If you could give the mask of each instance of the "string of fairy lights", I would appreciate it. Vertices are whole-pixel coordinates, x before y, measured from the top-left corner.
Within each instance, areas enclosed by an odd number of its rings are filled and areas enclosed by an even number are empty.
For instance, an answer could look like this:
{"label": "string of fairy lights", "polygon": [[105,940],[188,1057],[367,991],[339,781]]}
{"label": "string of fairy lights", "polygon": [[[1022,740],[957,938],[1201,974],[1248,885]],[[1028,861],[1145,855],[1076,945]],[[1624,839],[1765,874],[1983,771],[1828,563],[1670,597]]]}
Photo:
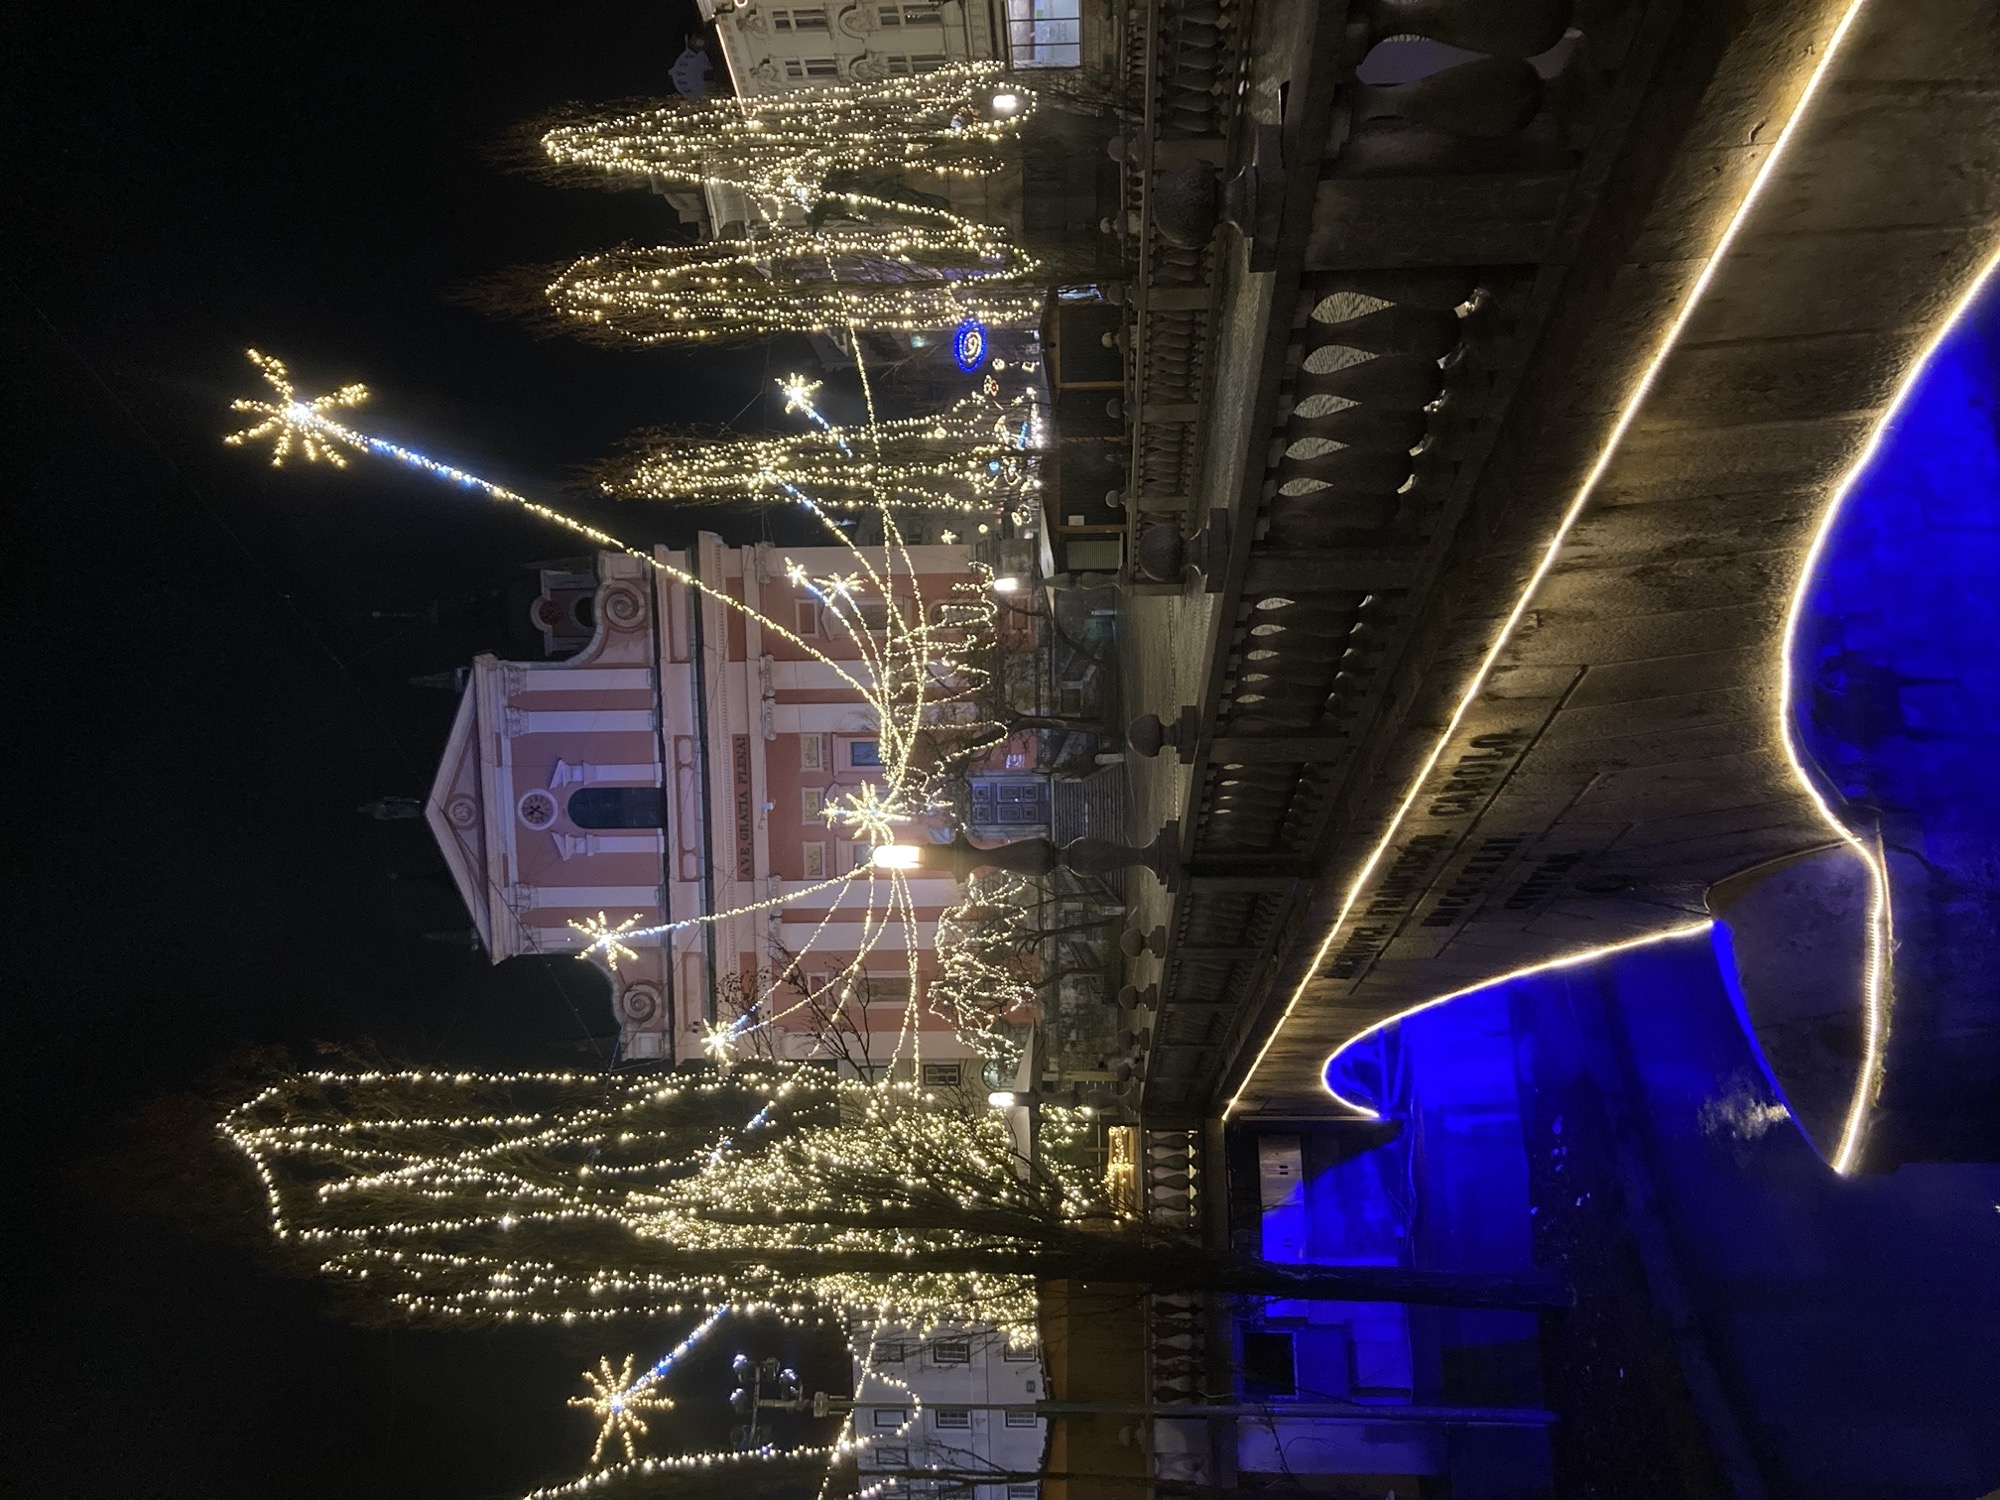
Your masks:
{"label": "string of fairy lights", "polygon": [[985,177],[1000,169],[995,147],[1016,135],[1034,108],[1034,95],[1009,82],[998,63],[962,62],[921,75],[806,88],[752,101],[730,97],[675,101],[556,126],[542,136],[541,147],[550,165],[619,176],[635,175],[678,183],[735,187],[754,200],[811,206],[834,173],[918,170],[944,177]]}
{"label": "string of fairy lights", "polygon": [[[1034,1327],[1035,1281],[1008,1257],[1049,1229],[1087,1216],[1101,1191],[1086,1169],[1024,1162],[1003,1118],[917,1086],[737,1060],[796,1013],[811,942],[760,977],[745,1013],[709,1027],[703,1045],[722,1070],[694,1078],[403,1072],[297,1074],[245,1101],[222,1125],[262,1183],[274,1236],[320,1256],[320,1270],[438,1321],[587,1323],[702,1314],[694,1329],[651,1367],[601,1358],[572,1404],[598,1421],[589,1475],[539,1495],[574,1494],[622,1476],[839,1457],[861,1446],[850,1417],[831,1446],[642,1457],[648,1415],[672,1409],[665,1378],[730,1313],[846,1325]],[[998,615],[980,567],[931,600],[895,511],[1006,512],[1032,494],[1044,420],[1031,396],[1004,401],[990,380],[934,416],[880,421],[861,348],[863,331],[1032,324],[1046,271],[1002,233],[923,195],[870,188],[867,174],[904,170],[953,179],[990,174],[1034,102],[991,65],[973,65],[761,101],[700,100],[563,125],[543,137],[548,161],[566,168],[740,189],[758,221],[741,242],[612,251],[572,263],[544,291],[551,312],[578,331],[645,343],[802,331],[845,334],[861,374],[868,421],[851,429],[829,423],[802,377],[780,383],[805,432],[714,442],[650,433],[598,476],[605,494],[699,502],[779,494],[820,518],[849,565],[820,571],[786,561],[785,578],[820,604],[824,646],[670,561],[543,502],[352,424],[369,391],[355,382],[306,398],[279,359],[249,352],[271,394],[233,403],[249,422],[225,441],[340,467],[364,453],[515,508],[646,566],[785,642],[858,695],[878,735],[880,774],[826,801],[828,827],[879,853],[947,815],[938,748],[1000,743],[980,704]],[[808,896],[826,899],[814,939],[858,896],[858,941],[844,922],[842,965],[819,989],[861,996],[898,934],[907,981],[892,1054],[919,1072],[919,916],[905,861],[880,859],[804,888],[661,925],[606,911],[576,923],[585,955],[614,969],[679,927],[751,916]],[[1022,977],[963,936],[976,906],[968,900],[938,928],[954,938],[939,996],[963,1041],[1004,1013]],[[882,544],[863,549],[835,519],[862,510],[880,517]],[[1049,1110],[1044,1132],[1068,1140],[1082,1124]]]}
{"label": "string of fairy lights", "polygon": [[1010,1023],[1030,1013],[1040,997],[1038,987],[1017,955],[1033,887],[1018,875],[988,871],[969,880],[960,899],[941,915],[937,929],[937,971],[929,987],[930,1006],[951,1023],[956,1038],[968,1051],[989,1061],[1002,1076],[1010,1076],[1022,1050]]}
{"label": "string of fairy lights", "polygon": [[[977,670],[943,653],[920,602],[898,603],[892,561],[886,569],[852,547],[859,570],[840,576],[799,576],[854,641],[867,683],[851,677],[880,717],[885,780],[859,788],[828,807],[828,819],[866,842],[894,842],[899,826],[931,809],[926,772],[916,771],[916,748],[927,715],[941,700],[935,686],[972,680]],[[342,457],[342,450],[369,451],[541,515],[632,553],[615,538],[453,466],[348,426],[338,415],[366,399],[364,387],[345,386],[331,398],[300,400],[281,361],[253,354],[277,400],[237,402],[236,410],[257,419],[231,439],[239,444],[270,437],[274,463],[297,451],[312,459]],[[573,1290],[574,1279],[549,1264],[499,1264],[488,1254],[441,1254],[366,1243],[341,1257],[337,1268],[360,1278],[387,1276],[390,1267],[417,1279],[457,1272],[484,1272],[479,1292],[431,1305],[441,1312],[497,1312],[506,1319]],[[865,1278],[816,1278],[811,1301],[829,1305],[867,1297],[910,1317],[940,1306],[972,1308],[1019,1297],[1022,1288],[991,1278],[955,1288],[907,1278],[898,1302],[888,1302]],[[563,1308],[568,1318],[684,1306],[689,1295],[745,1297],[738,1277],[726,1289],[717,1278],[663,1278],[656,1273],[590,1279],[590,1295],[619,1294],[618,1307]],[[529,1218],[570,1218],[595,1212],[545,1184],[513,1183],[516,1210],[491,1221],[504,1231]],[[321,1195],[326,1202],[401,1180],[434,1180],[439,1162],[397,1158],[385,1169],[355,1177]],[[936,611],[937,628],[961,643],[969,628],[990,622],[990,604],[976,588],[955,607]],[[599,916],[592,945],[612,962],[652,932]],[[879,634],[865,629],[854,605],[872,582],[883,593],[889,627]],[[512,1139],[503,1147],[455,1152],[451,1168],[487,1172],[481,1156],[539,1143]],[[287,1232],[267,1153],[251,1150],[271,1195],[275,1229]],[[689,1213],[684,1204],[661,1202],[661,1224],[684,1224]],[[895,870],[887,870],[895,906],[907,913],[911,903]],[[471,1227],[459,1220],[425,1220],[423,1232],[457,1232]],[[888,518],[889,557],[906,553],[892,519]],[[667,564],[656,564],[700,591],[703,582]],[[561,1122],[566,1131],[597,1116],[588,1109]],[[705,1167],[711,1172],[731,1159],[711,1151]],[[874,865],[843,880],[879,878]],[[997,1168],[994,1155],[977,1162],[983,1175]],[[781,1306],[776,1298],[752,1298],[755,1306]],[[304,1239],[325,1235],[327,1230],[303,1230]],[[437,1190],[418,1190],[418,1197],[439,1198]],[[866,962],[866,941],[852,966]],[[798,1299],[781,1305],[798,1311]]]}
{"label": "string of fairy lights", "polygon": [[[809,496],[803,499],[857,564],[849,573],[816,575],[790,563],[786,576],[810,592],[855,656],[835,656],[693,574],[538,501],[343,422],[339,416],[368,400],[366,386],[349,383],[330,397],[301,400],[283,362],[254,350],[249,355],[277,399],[238,399],[232,408],[256,420],[224,440],[238,445],[269,439],[275,465],[294,453],[344,462],[345,450],[375,454],[526,511],[630,556],[746,616],[832,670],[860,696],[877,730],[882,775],[828,799],[822,811],[828,825],[863,847],[896,848],[906,829],[947,811],[933,754],[939,734],[959,744],[995,744],[1005,735],[998,725],[952,710],[976,707],[997,613],[982,569],[954,583],[945,599],[927,606],[920,573],[887,504],[879,510],[887,544],[878,558],[856,545]],[[884,944],[901,932],[905,1000],[892,1055],[916,1059],[921,1037],[918,923],[906,872],[879,859],[841,875],[718,911],[654,924],[603,913],[569,923],[584,937],[583,953],[613,969],[637,957],[637,947],[676,931],[750,916],[833,892],[863,891],[862,936],[825,985],[867,999],[866,976]],[[810,945],[765,980],[753,1014],[707,1031],[703,1046],[725,1064],[756,1030],[775,1032],[812,1001],[809,993],[783,999],[784,986],[798,978]],[[974,947],[963,946],[951,960],[942,999],[951,1000],[1003,985],[1006,975],[978,967]],[[830,432],[803,380],[785,382],[789,400]],[[963,1004],[948,1012],[962,1038],[977,1008]],[[881,630],[863,618],[862,603],[880,600]],[[869,445],[866,428],[848,446]]]}
{"label": "string of fairy lights", "polygon": [[741,192],[751,213],[744,235],[676,245],[621,248],[577,259],[543,286],[546,309],[558,325],[580,336],[645,344],[741,340],[775,333],[904,332],[954,327],[971,318],[990,327],[1029,326],[1039,318],[1047,270],[997,226],[970,217],[936,196],[867,187],[884,173],[911,172],[949,178],[987,177],[1003,165],[999,149],[1034,111],[1034,94],[1008,82],[996,63],[965,62],[919,76],[802,89],[774,98],[685,100],[560,124],[540,139],[545,162],[553,170],[614,184],[631,176]]}
{"label": "string of fairy lights", "polygon": [[[620,1315],[671,1316],[694,1304],[708,1308],[708,1323],[638,1380],[608,1380],[608,1397],[650,1388],[726,1310],[769,1312],[790,1321],[873,1316],[920,1328],[980,1321],[1029,1327],[1035,1312],[1032,1275],[985,1267],[1021,1247],[1089,1214],[1101,1193],[1088,1170],[1060,1159],[1027,1167],[998,1111],[955,1112],[918,1084],[847,1079],[809,1068],[740,1068],[726,1077],[312,1071],[270,1085],[227,1115],[221,1128],[264,1181],[274,1235],[320,1254],[323,1272],[364,1283],[405,1310],[453,1320],[596,1322]],[[557,1260],[570,1239],[602,1244],[603,1228],[622,1230],[620,1245],[583,1270]],[[1049,1110],[1046,1129],[1075,1132],[1074,1111]]]}
{"label": "string of fairy lights", "polygon": [[[994,327],[1029,327],[1041,316],[1043,266],[993,232],[961,220],[948,226],[769,227],[754,238],[651,247],[621,247],[576,259],[545,286],[544,296],[559,325],[574,333],[642,344],[723,342],[780,333],[826,333],[849,328],[911,332],[950,327],[969,316]],[[829,265],[847,273],[838,280]]]}
{"label": "string of fairy lights", "polygon": [[989,378],[936,414],[883,421],[854,431],[827,421],[810,399],[812,390],[797,376],[779,384],[787,392],[788,410],[802,411],[816,425],[805,431],[714,439],[691,434],[641,434],[622,457],[598,467],[594,476],[601,492],[614,497],[656,499],[679,504],[804,495],[825,510],[872,511],[883,505],[964,514],[1015,509],[1041,487],[1035,463],[1041,426],[1039,403],[1031,392],[1003,401],[998,382]]}
{"label": "string of fairy lights", "polygon": [[583,1372],[592,1393],[569,1399],[568,1406],[588,1410],[599,1419],[600,1428],[589,1462],[599,1465],[614,1438],[619,1441],[628,1464],[637,1458],[637,1440],[646,1436],[649,1430],[642,1413],[649,1410],[673,1410],[673,1400],[655,1388],[670,1370],[728,1315],[728,1308],[716,1308],[674,1348],[638,1376],[633,1375],[634,1356],[627,1354],[620,1369],[614,1372],[608,1357],[600,1358],[597,1370]]}

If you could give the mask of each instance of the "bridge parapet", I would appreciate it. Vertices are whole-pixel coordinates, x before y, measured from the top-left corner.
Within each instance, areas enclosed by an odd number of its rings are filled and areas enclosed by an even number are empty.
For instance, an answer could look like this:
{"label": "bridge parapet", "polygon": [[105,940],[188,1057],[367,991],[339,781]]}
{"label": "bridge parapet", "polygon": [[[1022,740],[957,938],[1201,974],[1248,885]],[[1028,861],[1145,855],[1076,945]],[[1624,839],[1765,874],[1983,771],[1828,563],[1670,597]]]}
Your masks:
{"label": "bridge parapet", "polygon": [[1129,374],[1128,580],[1139,615],[1149,594],[1207,596],[1176,623],[1206,625],[1195,703],[1131,700],[1177,722],[1182,784],[1140,816],[1179,816],[1187,880],[1177,892],[1141,894],[1170,939],[1153,970],[1163,996],[1145,1077],[1149,1114],[1198,1116],[1248,1025],[1323,855],[1353,765],[1419,619],[1413,609],[1553,303],[1537,280],[1597,200],[1576,185],[1605,179],[1635,112],[1619,96],[1645,89],[1661,48],[1634,47],[1649,17],[1656,34],[1679,3],[1610,0],[1580,18],[1567,0],[1495,8],[1462,0],[1377,0],[1286,9],[1192,0],[1153,0],[1129,13],[1127,99],[1141,126],[1125,154]]}
{"label": "bridge parapet", "polygon": [[[1186,484],[1159,504],[1134,483],[1124,701],[1138,715],[1128,807],[1142,830],[1179,820],[1181,881],[1136,892],[1135,922],[1168,938],[1133,959],[1133,981],[1159,988],[1143,1097],[1149,1119],[1198,1120],[1234,1097],[1252,1112],[1328,1108],[1318,1071],[1333,1046],[1402,1009],[1518,967],[1699,920],[1707,886],[1740,868],[1833,838],[1788,767],[1770,686],[1788,601],[1822,506],[1932,325],[1994,234],[1991,97],[1963,60],[1996,56],[1991,11],[1926,0],[1919,7],[1771,0],[1731,12],[1670,0],[1544,8],[1372,0],[1348,6],[1260,7],[1243,30],[1239,110],[1216,173],[1218,229],[1203,251],[1209,293]],[[1752,187],[1841,25],[1862,29],[1756,217]],[[1952,171],[1883,175],[1925,135],[1950,144]],[[1129,407],[1139,465],[1147,404]]]}

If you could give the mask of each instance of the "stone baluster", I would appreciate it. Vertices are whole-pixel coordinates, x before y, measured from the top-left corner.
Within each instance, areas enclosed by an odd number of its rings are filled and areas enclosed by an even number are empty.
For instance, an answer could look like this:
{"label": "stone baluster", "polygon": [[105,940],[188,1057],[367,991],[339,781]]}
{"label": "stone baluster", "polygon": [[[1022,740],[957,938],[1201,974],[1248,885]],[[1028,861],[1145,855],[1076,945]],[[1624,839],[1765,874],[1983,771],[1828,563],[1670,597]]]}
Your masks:
{"label": "stone baluster", "polygon": [[1125,868],[1144,868],[1164,885],[1171,885],[1180,865],[1178,825],[1169,820],[1150,843],[1137,848],[1107,840],[1084,837],[1060,846],[1045,838],[1028,838],[993,847],[974,846],[961,830],[948,845],[923,847],[920,858],[921,867],[945,871],[962,883],[982,869],[1000,869],[1021,875],[1040,876],[1062,867],[1077,874],[1103,877]]}

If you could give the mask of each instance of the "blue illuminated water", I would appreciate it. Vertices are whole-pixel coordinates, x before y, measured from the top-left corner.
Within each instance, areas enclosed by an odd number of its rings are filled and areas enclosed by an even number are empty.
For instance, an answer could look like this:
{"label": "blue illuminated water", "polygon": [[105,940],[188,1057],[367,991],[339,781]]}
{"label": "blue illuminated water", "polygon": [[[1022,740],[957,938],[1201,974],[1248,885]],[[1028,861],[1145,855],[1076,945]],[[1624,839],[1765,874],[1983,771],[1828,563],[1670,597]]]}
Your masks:
{"label": "blue illuminated water", "polygon": [[[1932,360],[1830,532],[1796,645],[1800,743],[1846,820],[1890,849],[1898,944],[1895,1024],[1883,1107],[1901,1168],[1837,1178],[1790,1120],[1729,985],[1726,929],[1632,951],[1596,965],[1493,986],[1409,1019],[1343,1054],[1328,1081],[1401,1126],[1394,1140],[1312,1166],[1298,1210],[1307,1258],[1499,1271],[1536,1262],[1564,1267],[1581,1299],[1549,1361],[1536,1359],[1534,1324],[1516,1314],[1412,1313],[1409,1376],[1418,1399],[1541,1400],[1575,1413],[1570,1460],[1666,1494],[1717,1481],[1678,1434],[1729,1428],[1732,1454],[1770,1494],[1822,1500],[1964,1500],[2000,1488],[2000,1169],[1973,1159],[1999,1111],[1992,1054],[2000,995],[2000,345],[2000,286],[1992,286]],[[1523,1448],[1498,1465],[1492,1452],[1454,1458],[1454,1493],[1534,1494],[1542,1456]]]}

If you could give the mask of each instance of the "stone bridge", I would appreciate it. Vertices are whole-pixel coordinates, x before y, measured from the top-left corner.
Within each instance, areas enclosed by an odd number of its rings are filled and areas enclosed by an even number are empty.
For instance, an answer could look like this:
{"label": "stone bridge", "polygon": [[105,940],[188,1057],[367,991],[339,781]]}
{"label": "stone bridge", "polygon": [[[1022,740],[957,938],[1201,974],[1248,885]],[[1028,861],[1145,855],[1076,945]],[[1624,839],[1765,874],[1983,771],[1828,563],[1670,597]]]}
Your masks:
{"label": "stone bridge", "polygon": [[[1136,881],[1136,921],[1151,937],[1131,978],[1152,1019],[1142,1099],[1149,1125],[1338,1111],[1322,1080],[1331,1053],[1388,1018],[1507,973],[1689,928],[1802,857],[1853,915],[1842,964],[1865,1043],[1858,1054],[1809,1060],[1803,1123],[1837,1166],[1890,1165],[1919,1146],[1870,1147],[1868,1113],[1921,1028],[1883,1028],[1894,987],[1867,979],[1887,943],[1874,919],[1875,853],[1811,793],[1787,747],[1783,661],[1791,610],[1824,522],[1920,357],[2000,247],[2000,11],[1972,0],[1544,0],[1505,6],[1425,0],[1262,7],[1246,28],[1212,5],[1154,0],[1133,63],[1146,96],[1147,144],[1133,155],[1141,272],[1129,296],[1133,363],[1130,588],[1124,624],[1135,838],[1177,821],[1179,873],[1169,886]],[[1209,237],[1195,189],[1213,172],[1225,225]]]}

